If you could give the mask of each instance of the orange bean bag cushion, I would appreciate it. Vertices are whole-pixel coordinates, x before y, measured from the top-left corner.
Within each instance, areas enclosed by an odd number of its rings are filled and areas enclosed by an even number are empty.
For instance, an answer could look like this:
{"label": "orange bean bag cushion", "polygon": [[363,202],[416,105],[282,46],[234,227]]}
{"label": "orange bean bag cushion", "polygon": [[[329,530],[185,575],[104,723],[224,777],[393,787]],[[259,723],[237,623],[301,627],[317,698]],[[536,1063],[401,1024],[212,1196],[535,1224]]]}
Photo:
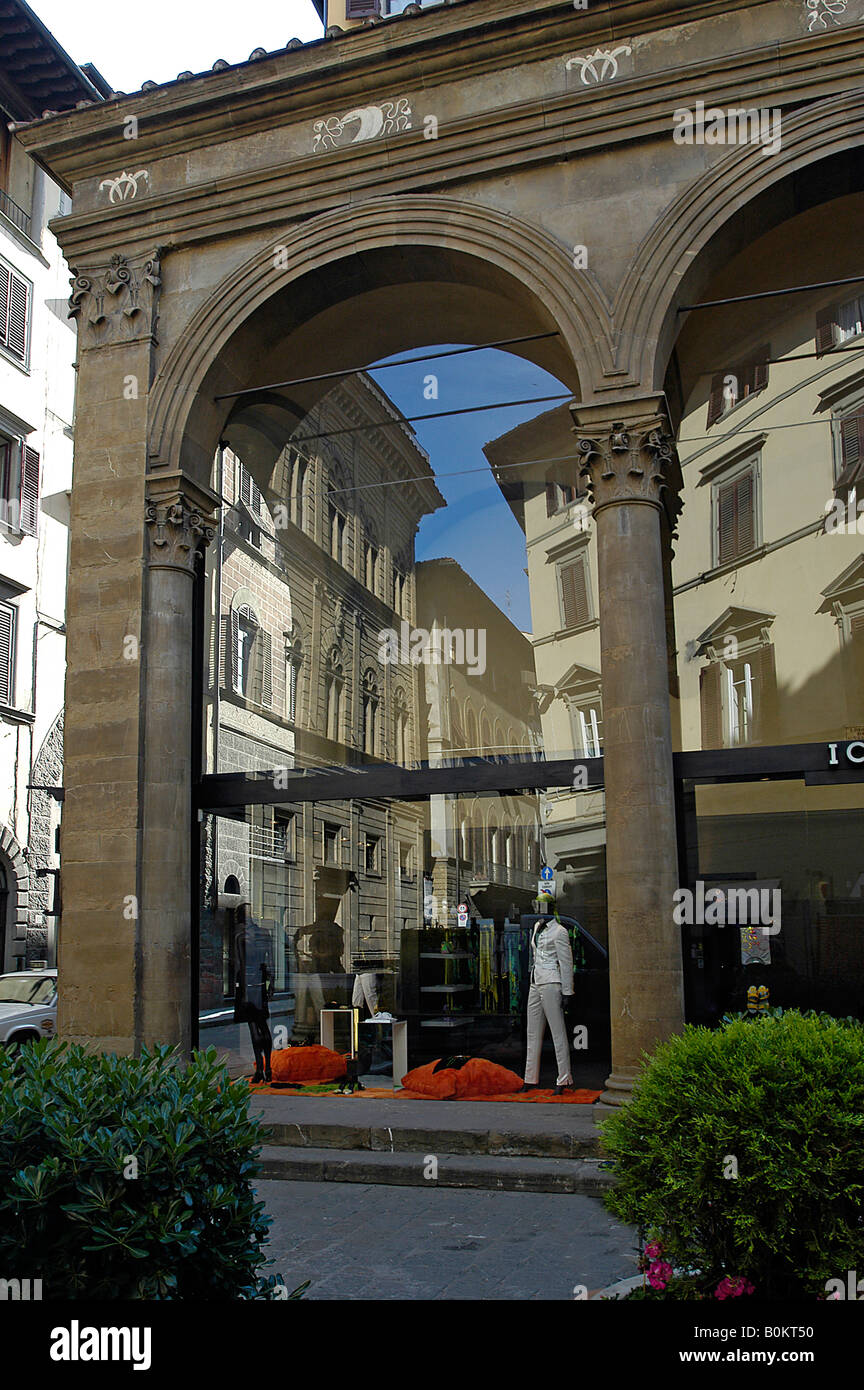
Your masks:
{"label": "orange bean bag cushion", "polygon": [[309,1083],[334,1081],[344,1076],[347,1069],[345,1057],[319,1044],[274,1050],[271,1057],[272,1081],[277,1082]]}
{"label": "orange bean bag cushion", "polygon": [[507,1068],[483,1058],[471,1058],[461,1069],[454,1072],[457,1098],[488,1095],[503,1095],[519,1091],[523,1084],[523,1078]]}
{"label": "orange bean bag cushion", "polygon": [[458,1070],[451,1069],[433,1070],[439,1062],[431,1062],[408,1073],[401,1079],[404,1089],[432,1098],[445,1099],[509,1094],[520,1090],[523,1084],[522,1078],[508,1069],[482,1058],[472,1058]]}
{"label": "orange bean bag cushion", "polygon": [[443,1099],[453,1098],[456,1093],[456,1077],[458,1073],[451,1069],[445,1069],[435,1073],[434,1068],[438,1065],[438,1061],[434,1061],[408,1072],[400,1081],[404,1089],[432,1098]]}

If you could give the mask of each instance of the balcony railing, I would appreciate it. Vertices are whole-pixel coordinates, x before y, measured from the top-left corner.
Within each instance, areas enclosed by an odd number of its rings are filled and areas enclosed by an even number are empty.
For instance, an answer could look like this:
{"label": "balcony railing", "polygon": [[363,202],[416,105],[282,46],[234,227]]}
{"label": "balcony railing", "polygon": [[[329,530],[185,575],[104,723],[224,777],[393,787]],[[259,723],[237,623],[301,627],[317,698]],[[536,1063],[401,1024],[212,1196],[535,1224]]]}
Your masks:
{"label": "balcony railing", "polygon": [[31,218],[4,192],[0,189],[0,211],[29,238],[31,234]]}

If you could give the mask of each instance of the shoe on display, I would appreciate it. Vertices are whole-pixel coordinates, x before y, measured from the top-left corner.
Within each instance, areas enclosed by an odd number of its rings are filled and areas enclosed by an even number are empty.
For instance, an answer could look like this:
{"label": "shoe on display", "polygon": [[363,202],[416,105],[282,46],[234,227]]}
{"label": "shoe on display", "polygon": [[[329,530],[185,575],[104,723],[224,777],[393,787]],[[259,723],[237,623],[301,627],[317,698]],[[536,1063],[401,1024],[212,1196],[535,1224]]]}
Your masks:
{"label": "shoe on display", "polygon": [[574,1088],[571,1082],[563,1085],[556,1085],[554,1089],[554,1094],[557,1096],[569,1091],[572,1092]]}
{"label": "shoe on display", "polygon": [[521,1094],[527,1092],[539,1089],[539,1083],[529,1083],[525,1082],[522,1086],[517,1094]]}
{"label": "shoe on display", "polygon": [[251,1078],[251,1084],[259,1084],[263,1082],[264,1078],[263,1074],[260,1069],[256,1069],[254,1073]]}

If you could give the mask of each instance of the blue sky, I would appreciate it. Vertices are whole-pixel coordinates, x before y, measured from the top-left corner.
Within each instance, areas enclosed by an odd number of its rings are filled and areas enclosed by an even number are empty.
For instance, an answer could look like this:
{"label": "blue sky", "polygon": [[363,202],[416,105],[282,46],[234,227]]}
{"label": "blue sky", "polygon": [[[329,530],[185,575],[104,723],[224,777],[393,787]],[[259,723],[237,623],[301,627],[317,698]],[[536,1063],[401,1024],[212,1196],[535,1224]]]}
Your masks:
{"label": "blue sky", "polygon": [[[550,408],[552,404],[517,407],[414,424],[418,439],[429,454],[438,486],[449,506],[422,520],[415,550],[418,560],[448,556],[454,558],[521,630],[531,631],[531,623],[524,535],[500,493],[482,450],[484,444]],[[371,373],[379,385],[406,416],[471,407],[482,404],[556,394],[567,395],[564,387],[550,374],[509,352],[485,350],[467,355]],[[438,377],[438,400],[424,399],[424,378],[431,372]]]}

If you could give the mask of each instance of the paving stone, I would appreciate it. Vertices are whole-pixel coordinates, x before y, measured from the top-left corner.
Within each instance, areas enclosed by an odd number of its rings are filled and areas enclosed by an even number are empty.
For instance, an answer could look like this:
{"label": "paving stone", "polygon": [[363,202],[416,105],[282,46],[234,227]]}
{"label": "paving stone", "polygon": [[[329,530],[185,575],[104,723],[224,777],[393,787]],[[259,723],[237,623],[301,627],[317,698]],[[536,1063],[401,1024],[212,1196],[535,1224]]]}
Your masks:
{"label": "paving stone", "polygon": [[597,1199],[589,1196],[462,1189],[260,1180],[256,1188],[271,1218],[270,1271],[281,1275],[290,1289],[311,1278],[307,1298],[326,1300],[446,1301],[455,1299],[529,1301],[570,1300],[576,1283],[595,1289],[635,1273],[635,1231],[615,1221]]}

